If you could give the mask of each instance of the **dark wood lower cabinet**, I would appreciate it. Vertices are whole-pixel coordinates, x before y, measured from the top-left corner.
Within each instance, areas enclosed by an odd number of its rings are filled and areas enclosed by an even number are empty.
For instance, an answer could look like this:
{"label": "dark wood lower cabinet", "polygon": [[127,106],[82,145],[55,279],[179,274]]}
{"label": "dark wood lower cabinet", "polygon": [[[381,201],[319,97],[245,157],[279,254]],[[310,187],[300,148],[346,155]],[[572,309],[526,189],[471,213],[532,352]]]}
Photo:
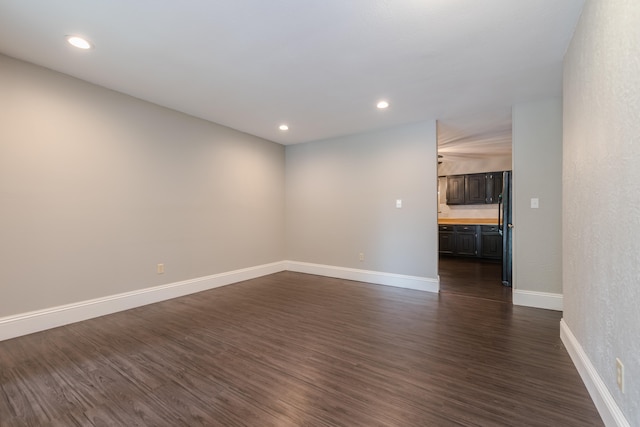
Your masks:
{"label": "dark wood lower cabinet", "polygon": [[481,254],[479,255],[483,258],[497,259],[501,259],[502,255],[502,238],[496,225],[483,225],[479,227],[481,231],[480,236]]}
{"label": "dark wood lower cabinet", "polygon": [[499,260],[502,256],[502,239],[499,233],[497,225],[439,225],[439,253],[442,254],[466,257],[474,257]]}
{"label": "dark wood lower cabinet", "polygon": [[455,227],[456,235],[455,239],[456,247],[456,254],[463,256],[476,256],[478,253],[478,239],[477,226],[461,225]]}
{"label": "dark wood lower cabinet", "polygon": [[455,236],[453,230],[449,231],[439,231],[439,252],[446,254],[454,254],[455,248],[456,247],[455,242]]}

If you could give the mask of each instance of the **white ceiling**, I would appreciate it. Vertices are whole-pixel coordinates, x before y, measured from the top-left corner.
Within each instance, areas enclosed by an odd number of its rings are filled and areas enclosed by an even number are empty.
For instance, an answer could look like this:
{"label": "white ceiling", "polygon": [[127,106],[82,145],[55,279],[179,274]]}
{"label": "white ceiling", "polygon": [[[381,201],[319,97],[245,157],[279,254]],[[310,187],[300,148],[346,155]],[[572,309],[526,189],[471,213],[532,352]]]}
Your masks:
{"label": "white ceiling", "polygon": [[512,156],[512,117],[510,108],[504,109],[478,112],[471,115],[458,117],[450,119],[442,119],[437,121],[438,145],[438,154],[442,156],[441,161],[460,161],[475,160],[501,156]]}
{"label": "white ceiling", "polygon": [[[179,0],[63,0],[0,0],[0,52],[118,91],[283,144],[290,144],[367,131],[421,120],[440,119],[440,130],[460,128],[489,111],[502,116],[512,104],[561,94],[562,59],[585,0]],[[65,43],[64,35],[85,35],[96,47],[89,52],[77,51]],[[375,109],[376,100],[389,99],[390,108],[383,111]],[[284,121],[291,128],[286,134],[277,128]],[[485,120],[481,127],[492,127]]]}

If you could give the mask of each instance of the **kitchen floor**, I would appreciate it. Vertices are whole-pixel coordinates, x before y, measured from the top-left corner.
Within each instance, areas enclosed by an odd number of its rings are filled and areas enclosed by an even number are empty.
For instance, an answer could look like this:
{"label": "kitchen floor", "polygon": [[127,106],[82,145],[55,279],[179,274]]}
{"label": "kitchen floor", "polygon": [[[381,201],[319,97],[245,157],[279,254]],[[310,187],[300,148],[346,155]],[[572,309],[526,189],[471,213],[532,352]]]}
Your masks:
{"label": "kitchen floor", "polygon": [[469,258],[462,258],[447,256],[440,256],[439,261],[440,291],[442,293],[457,294],[477,298],[512,303],[512,288],[503,286],[501,282],[501,263]]}

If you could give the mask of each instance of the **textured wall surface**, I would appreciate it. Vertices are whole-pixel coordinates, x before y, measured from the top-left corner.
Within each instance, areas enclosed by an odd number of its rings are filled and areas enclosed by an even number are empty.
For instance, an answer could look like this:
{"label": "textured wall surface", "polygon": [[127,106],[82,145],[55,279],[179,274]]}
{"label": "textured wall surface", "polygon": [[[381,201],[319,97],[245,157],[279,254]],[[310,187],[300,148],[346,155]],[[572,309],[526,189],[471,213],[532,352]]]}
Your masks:
{"label": "textured wall surface", "polygon": [[[435,122],[431,121],[373,132],[286,147],[287,250],[289,260],[431,278],[437,278],[437,175]],[[402,210],[395,207],[396,199],[403,199]],[[362,263],[357,257],[361,251],[366,255]]]}
{"label": "textured wall surface", "polygon": [[[589,0],[586,6],[565,59],[564,82],[564,165],[563,238],[565,307],[564,318],[632,426],[640,426],[640,143],[640,3],[636,0]],[[625,366],[627,383],[624,395],[619,391],[616,382],[615,358],[620,357]]]}
{"label": "textured wall surface", "polygon": [[[562,195],[562,101],[559,97],[546,100],[515,105],[513,111],[513,225],[513,252],[514,260],[513,281],[514,289],[558,294],[562,294]],[[539,199],[539,208],[531,208],[531,198]]]}
{"label": "textured wall surface", "polygon": [[[284,148],[280,145],[126,96],[70,77],[0,55],[0,118],[0,302],[0,317],[66,304],[283,260],[284,256]],[[156,274],[157,263],[165,263],[165,275]]]}

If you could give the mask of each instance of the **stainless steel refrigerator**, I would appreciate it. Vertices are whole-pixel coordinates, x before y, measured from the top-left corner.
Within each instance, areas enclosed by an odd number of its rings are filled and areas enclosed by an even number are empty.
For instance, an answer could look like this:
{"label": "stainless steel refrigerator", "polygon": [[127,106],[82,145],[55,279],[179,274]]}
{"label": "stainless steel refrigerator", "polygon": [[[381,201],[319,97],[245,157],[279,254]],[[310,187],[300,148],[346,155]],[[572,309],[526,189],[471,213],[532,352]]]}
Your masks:
{"label": "stainless steel refrigerator", "polygon": [[498,223],[499,231],[502,237],[502,284],[505,286],[512,286],[512,232],[513,228],[512,219],[512,171],[505,171],[503,174],[503,187],[502,192],[499,197],[499,204]]}

